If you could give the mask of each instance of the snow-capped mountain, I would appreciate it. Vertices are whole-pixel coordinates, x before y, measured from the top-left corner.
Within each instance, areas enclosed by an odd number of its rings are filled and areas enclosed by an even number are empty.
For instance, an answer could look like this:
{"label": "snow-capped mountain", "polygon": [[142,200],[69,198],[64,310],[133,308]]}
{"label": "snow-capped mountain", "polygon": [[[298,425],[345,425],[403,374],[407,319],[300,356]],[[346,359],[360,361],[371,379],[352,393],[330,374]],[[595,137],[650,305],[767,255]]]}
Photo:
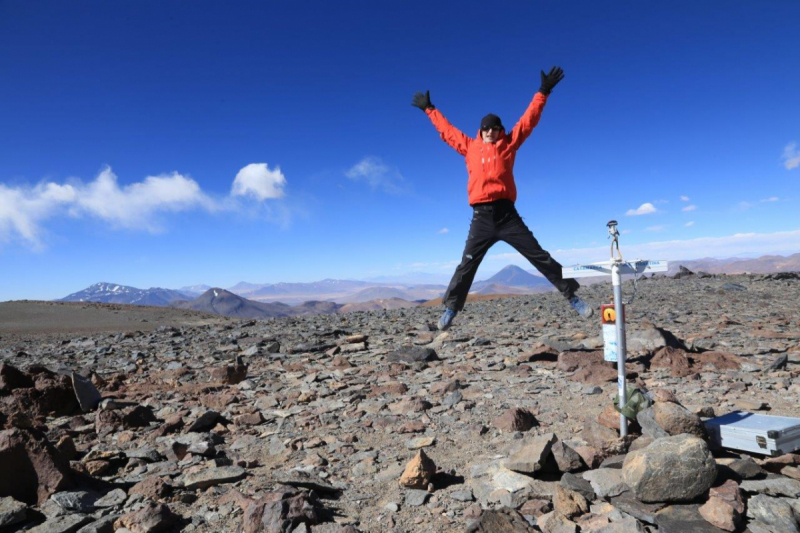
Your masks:
{"label": "snow-capped mountain", "polygon": [[159,288],[141,289],[112,283],[100,282],[80,291],[67,296],[60,301],[113,303],[142,305],[167,306],[174,301],[192,299],[190,295],[174,290]]}
{"label": "snow-capped mountain", "polygon": [[183,286],[176,291],[184,293],[193,297],[199,296],[213,287],[203,284],[197,284],[199,285]]}

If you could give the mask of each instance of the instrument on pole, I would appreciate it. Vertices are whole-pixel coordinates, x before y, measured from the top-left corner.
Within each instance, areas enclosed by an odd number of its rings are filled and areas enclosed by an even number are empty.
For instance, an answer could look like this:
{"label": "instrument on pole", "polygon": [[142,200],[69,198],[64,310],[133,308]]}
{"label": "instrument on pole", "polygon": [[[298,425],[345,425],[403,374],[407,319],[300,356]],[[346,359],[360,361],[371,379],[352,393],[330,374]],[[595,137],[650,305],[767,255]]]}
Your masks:
{"label": "instrument on pole", "polygon": [[[562,278],[571,278],[605,276],[611,276],[613,291],[613,305],[602,305],[601,316],[605,344],[604,359],[609,360],[613,357],[617,364],[619,405],[620,409],[624,407],[627,401],[626,371],[625,367],[626,359],[625,309],[622,299],[622,274],[634,274],[634,293],[628,304],[632,302],[636,292],[636,277],[646,272],[665,272],[669,269],[667,261],[650,261],[646,260],[624,261],[619,246],[619,233],[616,220],[612,220],[607,223],[609,237],[612,241],[610,249],[610,261],[567,267],[562,268]],[[620,412],[620,436],[627,436],[627,418]]]}

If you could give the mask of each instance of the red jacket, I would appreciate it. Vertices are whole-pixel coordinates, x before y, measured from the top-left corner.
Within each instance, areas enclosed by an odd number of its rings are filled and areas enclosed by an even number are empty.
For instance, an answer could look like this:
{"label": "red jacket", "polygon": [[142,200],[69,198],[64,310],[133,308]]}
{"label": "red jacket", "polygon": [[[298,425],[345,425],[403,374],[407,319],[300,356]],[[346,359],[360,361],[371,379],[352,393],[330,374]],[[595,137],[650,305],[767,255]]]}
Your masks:
{"label": "red jacket", "polygon": [[538,123],[547,99],[546,95],[537,92],[527,109],[510,133],[503,133],[496,143],[484,143],[479,130],[476,138],[469,137],[449,123],[438,109],[425,110],[427,114],[444,141],[465,157],[469,178],[467,187],[470,205],[502,199],[516,201],[517,195],[513,172],[516,152]]}

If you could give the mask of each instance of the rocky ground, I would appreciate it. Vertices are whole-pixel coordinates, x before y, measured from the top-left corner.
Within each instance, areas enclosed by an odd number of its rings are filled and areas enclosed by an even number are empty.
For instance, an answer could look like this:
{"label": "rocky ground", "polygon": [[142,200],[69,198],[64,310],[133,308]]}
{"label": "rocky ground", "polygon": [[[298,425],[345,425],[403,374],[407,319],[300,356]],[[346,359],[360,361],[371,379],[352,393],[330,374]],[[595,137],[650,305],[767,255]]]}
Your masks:
{"label": "rocky ground", "polygon": [[[641,411],[632,415],[630,437],[618,439],[619,416],[613,408],[617,371],[603,360],[599,318],[583,321],[554,293],[469,303],[446,334],[434,331],[439,308],[419,307],[414,309],[252,321],[229,320],[110,333],[0,332],[0,491],[0,531],[97,532],[121,531],[458,532],[799,531],[800,455],[760,456],[715,449],[701,420],[738,410],[799,417],[800,384],[800,279],[792,274],[767,276],[716,276],[642,280],[628,309],[629,385],[650,394]],[[582,288],[581,295],[597,307],[611,298],[608,284]]]}

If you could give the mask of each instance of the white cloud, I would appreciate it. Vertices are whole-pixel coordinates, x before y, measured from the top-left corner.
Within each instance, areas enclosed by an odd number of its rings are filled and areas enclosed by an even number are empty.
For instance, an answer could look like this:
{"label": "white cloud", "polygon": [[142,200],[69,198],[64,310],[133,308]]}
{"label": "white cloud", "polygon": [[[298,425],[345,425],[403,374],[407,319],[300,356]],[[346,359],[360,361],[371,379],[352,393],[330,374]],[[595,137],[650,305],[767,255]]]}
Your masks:
{"label": "white cloud", "polygon": [[70,214],[74,216],[87,215],[97,217],[107,221],[116,226],[133,229],[158,230],[159,226],[156,215],[161,212],[175,212],[198,207],[214,209],[215,203],[202,192],[197,182],[176,172],[168,175],[150,176],[143,181],[120,187],[116,176],[108,166],[93,181],[85,185],[79,183],[75,188],[75,195],[69,209]]}
{"label": "white cloud", "polygon": [[33,188],[10,188],[0,183],[0,242],[8,242],[15,234],[36,247],[40,246],[41,229],[40,224],[64,206],[74,200],[75,192],[72,186],[47,183],[40,184]]}
{"label": "white cloud", "polygon": [[666,227],[663,225],[657,225],[655,226],[650,226],[646,228],[646,231],[650,231],[655,232],[663,230]]}
{"label": "white cloud", "polygon": [[[727,258],[741,255],[794,254],[800,250],[800,230],[769,233],[742,233],[719,237],[704,237],[681,240],[660,241],[631,245],[622,244],[621,249],[626,259],[690,260],[708,257]],[[607,260],[609,252],[607,245],[598,247],[550,250],[553,257],[566,266],[581,263],[589,263]],[[520,254],[513,252],[500,254],[487,255],[486,260],[516,264],[523,267],[530,264]]]}
{"label": "white cloud", "polygon": [[779,198],[775,196],[760,200],[760,202],[775,202],[779,201]]}
{"label": "white cloud", "polygon": [[691,199],[688,196],[682,195],[680,198],[682,201],[687,202]]}
{"label": "white cloud", "polygon": [[345,172],[345,176],[349,179],[356,182],[364,182],[368,184],[371,189],[375,190],[379,189],[387,193],[394,194],[400,194],[406,192],[407,187],[404,178],[396,168],[392,168],[385,164],[380,158],[373,156],[367,156]]}
{"label": "white cloud", "polygon": [[[17,237],[35,248],[41,248],[45,221],[60,216],[91,217],[103,220],[113,227],[156,232],[163,229],[163,214],[198,209],[210,212],[225,211],[239,211],[247,206],[234,199],[239,196],[251,197],[259,201],[283,197],[286,179],[278,167],[271,171],[265,163],[248,165],[241,169],[234,180],[229,197],[214,199],[203,192],[199,184],[190,177],[177,172],[147,177],[142,181],[120,186],[118,179],[110,167],[104,168],[93,181],[85,183],[78,179],[71,179],[65,183],[43,182],[33,187],[27,186],[13,187],[0,183],[0,242],[8,242]],[[288,206],[277,204],[266,209],[267,220],[286,227],[291,214]]]}
{"label": "white cloud", "polygon": [[784,149],[782,157],[784,161],[784,165],[787,170],[791,170],[800,166],[800,151],[797,150],[797,142],[790,142]]}
{"label": "white cloud", "polygon": [[638,209],[631,209],[626,212],[626,216],[634,216],[650,214],[654,213],[657,211],[654,205],[650,202],[642,204]]}
{"label": "white cloud", "polygon": [[270,170],[266,163],[251,163],[239,170],[234,180],[231,191],[231,196],[250,196],[260,201],[280,198],[284,196],[284,188],[287,182],[285,177],[278,166],[274,170]]}
{"label": "white cloud", "polygon": [[683,208],[682,209],[683,212],[688,212],[693,211],[697,209],[697,206],[695,205],[689,205]]}
{"label": "white cloud", "polygon": [[746,210],[752,207],[752,204],[749,202],[745,201],[741,201],[737,206],[740,210]]}
{"label": "white cloud", "polygon": [[445,234],[449,233],[449,229],[447,228],[443,228],[438,231],[438,234]]}
{"label": "white cloud", "polygon": [[49,182],[30,187],[21,186],[14,188],[0,184],[0,240],[6,242],[17,236],[35,247],[41,247],[42,225],[47,219],[66,214],[75,217],[85,216],[96,217],[109,222],[112,226],[153,231],[159,230],[158,213],[179,211],[197,207],[215,209],[214,202],[202,193],[198,184],[190,178],[177,173],[147,177],[144,181],[120,187],[116,175],[106,166],[94,181],[84,184],[79,179],[63,184]]}
{"label": "white cloud", "polygon": [[694,225],[694,221],[690,221],[683,225],[686,227],[692,227]]}

